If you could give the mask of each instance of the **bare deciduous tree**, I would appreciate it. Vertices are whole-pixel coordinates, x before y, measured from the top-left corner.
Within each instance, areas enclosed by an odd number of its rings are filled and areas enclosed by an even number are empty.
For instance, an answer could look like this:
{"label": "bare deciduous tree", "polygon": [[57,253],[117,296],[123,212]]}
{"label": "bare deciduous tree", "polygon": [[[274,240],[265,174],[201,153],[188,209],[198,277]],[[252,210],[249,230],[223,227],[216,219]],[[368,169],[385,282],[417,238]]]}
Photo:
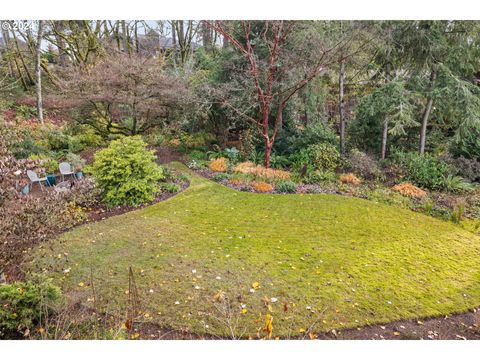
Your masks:
{"label": "bare deciduous tree", "polygon": [[101,135],[115,134],[133,135],[145,132],[155,127],[161,126],[169,116],[180,108],[187,96],[186,88],[181,79],[168,73],[161,60],[134,55],[119,54],[115,57],[102,59],[92,68],[88,70],[77,68],[70,69],[67,73],[63,74],[64,78],[60,84],[68,107],[81,110],[77,120],[91,126]]}

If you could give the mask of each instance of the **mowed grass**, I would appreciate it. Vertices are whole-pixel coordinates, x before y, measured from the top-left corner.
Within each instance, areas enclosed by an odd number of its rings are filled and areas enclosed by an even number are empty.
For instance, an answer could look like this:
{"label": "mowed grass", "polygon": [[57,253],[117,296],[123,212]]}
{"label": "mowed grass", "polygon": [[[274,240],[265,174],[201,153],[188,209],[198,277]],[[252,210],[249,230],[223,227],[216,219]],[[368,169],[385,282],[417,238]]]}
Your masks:
{"label": "mowed grass", "polygon": [[[480,237],[457,226],[406,210],[356,198],[331,195],[281,195],[241,193],[188,173],[192,184],[186,191],[168,200],[140,210],[76,228],[36,250],[31,265],[35,270],[42,269],[58,283],[66,293],[81,299],[87,306],[93,306],[93,293],[97,296],[95,304],[101,310],[120,315],[127,313],[128,267],[132,266],[141,302],[142,313],[138,320],[154,323],[163,327],[224,336],[261,336],[267,312],[273,316],[273,336],[287,337],[348,327],[356,327],[406,318],[417,318],[464,311],[480,304]],[[219,303],[213,299],[220,291],[224,293]],[[174,164],[176,168],[189,172],[183,165]]]}

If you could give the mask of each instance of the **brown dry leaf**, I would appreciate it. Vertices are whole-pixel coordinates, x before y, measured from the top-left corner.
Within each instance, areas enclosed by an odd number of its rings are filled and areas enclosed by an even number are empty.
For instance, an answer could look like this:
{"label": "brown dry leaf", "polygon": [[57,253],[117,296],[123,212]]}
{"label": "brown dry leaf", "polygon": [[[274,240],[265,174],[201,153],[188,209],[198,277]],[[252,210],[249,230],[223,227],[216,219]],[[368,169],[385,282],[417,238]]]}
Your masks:
{"label": "brown dry leaf", "polygon": [[309,331],[309,335],[308,333],[310,340],[313,340],[318,339],[318,335],[314,333],[310,332]]}
{"label": "brown dry leaf", "polygon": [[224,300],[225,298],[225,292],[221,290],[220,290],[213,296],[213,300],[217,302],[220,302]]}
{"label": "brown dry leaf", "polygon": [[284,303],[283,306],[284,313],[285,312],[287,312],[289,307],[288,308],[288,303]]}

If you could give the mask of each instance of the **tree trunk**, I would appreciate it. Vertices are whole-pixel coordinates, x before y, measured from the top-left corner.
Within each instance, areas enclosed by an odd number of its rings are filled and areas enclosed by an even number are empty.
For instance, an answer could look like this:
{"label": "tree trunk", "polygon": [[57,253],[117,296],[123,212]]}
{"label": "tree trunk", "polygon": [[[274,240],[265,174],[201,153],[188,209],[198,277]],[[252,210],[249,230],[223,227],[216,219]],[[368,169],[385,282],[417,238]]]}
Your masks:
{"label": "tree trunk", "polygon": [[138,29],[138,21],[135,21],[134,30],[135,48],[136,53],[139,53],[139,46]]}
{"label": "tree trunk", "polygon": [[9,51],[10,53],[10,43],[9,34],[7,30],[4,30],[7,23],[6,21],[0,21],[0,25],[2,29],[2,36],[4,41],[4,45],[5,47],[3,51],[3,52],[6,56],[6,60],[8,65],[9,72],[11,77],[15,80],[16,76],[14,69],[14,64],[12,64],[12,60],[11,62]]}
{"label": "tree trunk", "polygon": [[43,34],[44,21],[39,19],[38,27],[38,31],[36,48],[35,57],[35,62],[36,84],[37,108],[38,118],[42,125],[44,124],[43,112],[42,95],[41,72],[41,45]]}
{"label": "tree trunk", "polygon": [[[381,153],[381,158],[383,161],[386,157],[387,142],[388,138],[388,135],[389,119],[387,114],[384,119],[382,136]],[[390,82],[390,66],[391,66],[389,62],[388,61],[386,65],[385,80],[387,84]]]}
{"label": "tree trunk", "polygon": [[265,139],[265,147],[264,164],[265,168],[269,168],[270,166],[270,157],[272,149],[272,145],[268,137],[266,138]]}
{"label": "tree trunk", "polygon": [[204,48],[206,53],[211,53],[212,51],[212,42],[213,34],[212,29],[202,22],[201,26],[202,26],[202,44]]}
{"label": "tree trunk", "polygon": [[20,51],[18,40],[16,36],[16,34],[14,30],[12,30],[12,34],[15,45],[17,52],[18,57],[26,74],[27,80],[28,78],[28,85],[34,85],[35,83],[25,62],[25,60],[21,50]]}
{"label": "tree trunk", "polygon": [[[58,51],[59,61],[61,67],[65,67],[67,64],[67,55],[65,51],[65,42],[63,38],[57,34],[55,34],[55,38],[58,45],[57,47]],[[56,32],[62,32],[64,28],[64,22],[62,21],[53,21],[53,28],[54,26]]]}
{"label": "tree trunk", "polygon": [[[430,94],[427,99],[427,104],[422,116],[422,122],[420,136],[420,141],[419,152],[422,156],[425,152],[426,134],[426,132],[428,122],[432,107],[433,107],[433,98],[432,94]],[[432,70],[430,78],[430,91],[433,91],[434,85],[436,78],[436,74],[435,70]]]}
{"label": "tree trunk", "polygon": [[123,20],[121,21],[122,33],[122,37],[123,51],[126,52],[130,53],[129,45],[129,41],[128,36],[126,22],[127,21]]}
{"label": "tree trunk", "polygon": [[339,85],[339,109],[340,131],[340,152],[343,156],[345,153],[345,109],[344,94],[345,72],[345,59],[342,58],[340,62]]}

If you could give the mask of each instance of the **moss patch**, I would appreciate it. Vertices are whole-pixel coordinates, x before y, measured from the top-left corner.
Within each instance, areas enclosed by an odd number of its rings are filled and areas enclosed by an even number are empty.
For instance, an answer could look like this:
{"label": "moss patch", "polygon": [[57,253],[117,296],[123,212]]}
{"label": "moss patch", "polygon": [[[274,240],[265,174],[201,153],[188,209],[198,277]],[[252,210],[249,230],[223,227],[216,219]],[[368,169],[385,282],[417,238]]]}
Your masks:
{"label": "moss patch", "polygon": [[[107,311],[125,313],[127,304],[128,266],[133,267],[144,313],[142,319],[162,326],[202,333],[253,336],[262,331],[267,313],[273,314],[273,335],[285,337],[307,331],[327,331],[334,328],[354,327],[406,318],[424,317],[463,311],[480,304],[480,237],[455,225],[407,210],[356,198],[331,195],[286,195],[241,193],[189,173],[192,185],[180,194],[161,203],[133,212],[76,228],[37,250],[31,264],[32,269],[46,271],[66,291],[84,295],[86,305],[93,292],[89,283],[92,270],[98,306]],[[188,172],[184,166],[173,164],[178,169]],[[216,293],[224,301],[212,300]]]}

